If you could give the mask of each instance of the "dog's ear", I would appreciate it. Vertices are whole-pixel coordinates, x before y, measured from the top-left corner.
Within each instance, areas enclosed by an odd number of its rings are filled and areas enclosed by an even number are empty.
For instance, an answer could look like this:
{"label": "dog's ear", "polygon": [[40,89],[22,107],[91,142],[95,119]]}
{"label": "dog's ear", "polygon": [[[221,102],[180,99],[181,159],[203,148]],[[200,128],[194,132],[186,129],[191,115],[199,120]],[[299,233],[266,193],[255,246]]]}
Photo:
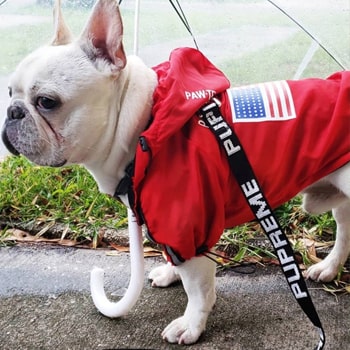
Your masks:
{"label": "dog's ear", "polygon": [[118,4],[117,4],[116,0],[99,0],[94,7],[89,20],[80,38],[81,47],[87,54],[89,58],[96,62],[101,59],[110,66],[109,67],[112,74],[116,74],[126,66],[126,58],[122,42],[123,30],[123,26]]}
{"label": "dog's ear", "polygon": [[72,35],[70,31],[63,18],[63,17],[61,9],[61,0],[56,0],[55,3],[53,14],[54,18],[54,27],[55,33],[51,43],[51,45],[55,46],[69,44],[72,40]]}

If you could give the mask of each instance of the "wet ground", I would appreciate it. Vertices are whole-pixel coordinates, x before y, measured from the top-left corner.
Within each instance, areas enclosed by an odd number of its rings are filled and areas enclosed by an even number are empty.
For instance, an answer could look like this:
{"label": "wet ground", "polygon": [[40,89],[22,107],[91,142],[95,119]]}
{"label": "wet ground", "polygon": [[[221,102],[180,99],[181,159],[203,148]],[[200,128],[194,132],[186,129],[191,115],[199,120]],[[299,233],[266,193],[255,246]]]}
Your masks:
{"label": "wet ground", "polygon": [[[91,299],[89,289],[89,273],[93,266],[103,267],[106,272],[106,288],[113,299],[123,295],[129,279],[129,255],[124,253],[118,256],[107,256],[105,251],[27,246],[18,246],[10,248],[0,248],[0,349],[180,349],[179,345],[169,345],[160,338],[161,330],[173,319],[181,315],[185,307],[186,297],[181,284],[165,289],[152,289],[147,279],[140,298],[136,305],[128,315],[118,319],[109,319],[101,315],[96,309]],[[184,347],[188,349],[252,350],[271,349],[313,349],[318,340],[317,332],[295,302],[278,267],[257,268],[255,274],[243,275],[234,272],[220,273],[217,279],[218,300],[209,320],[207,330],[196,345]],[[328,338],[326,349],[337,350],[350,350],[350,294],[335,297],[320,289],[319,285],[308,282],[314,302],[324,326]],[[162,262],[160,258],[147,258],[145,276],[155,266]]]}

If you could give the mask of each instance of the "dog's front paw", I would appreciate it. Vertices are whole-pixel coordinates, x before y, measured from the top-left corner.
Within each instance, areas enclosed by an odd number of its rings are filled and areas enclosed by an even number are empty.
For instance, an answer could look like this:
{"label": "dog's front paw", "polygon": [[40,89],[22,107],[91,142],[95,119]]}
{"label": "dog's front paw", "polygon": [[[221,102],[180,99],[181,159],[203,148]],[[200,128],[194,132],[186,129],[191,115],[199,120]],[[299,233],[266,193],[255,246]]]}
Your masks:
{"label": "dog's front paw", "polygon": [[175,282],[179,280],[180,280],[180,276],[176,274],[175,269],[175,267],[170,264],[166,264],[155,268],[151,271],[149,275],[149,279],[152,280],[152,287],[166,287]]}
{"label": "dog's front paw", "polygon": [[339,265],[336,261],[332,260],[326,258],[326,259],[308,268],[308,269],[305,273],[305,277],[309,279],[311,279],[318,282],[329,282],[333,280],[337,275],[339,270]]}
{"label": "dog's front paw", "polygon": [[178,318],[173,321],[166,327],[162,333],[162,338],[170,343],[187,344],[192,344],[196,342],[200,336],[203,331],[204,331],[205,325],[196,324],[198,325],[191,324],[190,320],[185,316],[183,316]]}

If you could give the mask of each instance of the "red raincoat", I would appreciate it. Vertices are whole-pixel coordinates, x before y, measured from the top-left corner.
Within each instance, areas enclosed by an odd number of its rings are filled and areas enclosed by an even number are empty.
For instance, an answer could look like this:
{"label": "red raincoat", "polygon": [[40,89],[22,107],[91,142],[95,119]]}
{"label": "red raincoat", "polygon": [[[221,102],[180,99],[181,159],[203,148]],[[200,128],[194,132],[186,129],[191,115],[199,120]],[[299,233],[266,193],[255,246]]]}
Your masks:
{"label": "red raincoat", "polygon": [[273,208],[289,200],[306,187],[350,161],[350,72],[339,72],[326,79],[307,79],[299,81],[285,81],[231,89],[228,79],[197,50],[186,48],[173,51],[170,60],[154,67],[159,83],[154,94],[153,120],[150,126],[141,136],[135,159],[135,170],[133,180],[135,203],[134,210],[140,223],[144,221],[153,240],[163,245],[170,261],[176,265],[214,246],[224,229],[244,223],[254,218],[230,170],[226,156],[211,131],[202,124],[195,112],[215,95],[222,103],[221,112],[238,136],[267,199]]}

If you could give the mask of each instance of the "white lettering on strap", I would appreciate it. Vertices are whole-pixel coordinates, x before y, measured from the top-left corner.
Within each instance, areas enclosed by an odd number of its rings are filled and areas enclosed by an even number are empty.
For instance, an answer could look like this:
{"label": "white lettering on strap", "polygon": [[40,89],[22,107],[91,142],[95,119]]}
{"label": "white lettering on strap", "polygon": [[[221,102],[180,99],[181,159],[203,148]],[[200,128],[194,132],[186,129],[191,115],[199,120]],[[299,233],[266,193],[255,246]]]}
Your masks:
{"label": "white lettering on strap", "polygon": [[277,229],[278,228],[278,224],[274,216],[268,216],[260,221],[260,223],[265,231],[268,233],[272,231]]}
{"label": "white lettering on strap", "polygon": [[223,144],[226,151],[227,155],[230,155],[229,156],[241,150],[240,146],[234,146],[231,140],[230,139],[226,139],[228,140],[223,141]]}
{"label": "white lettering on strap", "polygon": [[276,230],[276,231],[269,234],[269,237],[273,245],[276,249],[281,247],[287,245],[287,241],[285,240],[281,240],[280,237],[284,235],[280,230]]}
{"label": "white lettering on strap", "polygon": [[248,198],[254,194],[258,192],[259,192],[259,188],[257,183],[254,178],[253,180],[248,181],[241,186],[243,190],[245,197]]}
{"label": "white lettering on strap", "polygon": [[263,197],[261,193],[257,193],[254,197],[249,198],[249,204],[252,206],[259,206],[259,208],[256,212],[256,215],[258,219],[260,219],[272,213],[270,211],[269,209],[265,209],[267,206],[267,204],[265,200],[261,200]]}
{"label": "white lettering on strap", "polygon": [[289,256],[285,250],[285,249],[282,248],[278,250],[277,253],[278,256],[282,265],[288,264],[289,263],[294,260],[293,257]]}
{"label": "white lettering on strap", "polygon": [[307,293],[302,291],[301,292],[300,285],[297,283],[292,283],[290,286],[293,293],[296,299],[306,298],[307,297]]}
{"label": "white lettering on strap", "polygon": [[232,131],[226,122],[221,116],[217,117],[216,117],[212,111],[206,112],[205,117],[207,121],[213,128],[217,133],[219,137],[223,142],[223,145],[226,152],[228,156],[230,156],[237,152],[239,152],[242,148],[238,145],[234,145],[230,137],[232,135]]}

